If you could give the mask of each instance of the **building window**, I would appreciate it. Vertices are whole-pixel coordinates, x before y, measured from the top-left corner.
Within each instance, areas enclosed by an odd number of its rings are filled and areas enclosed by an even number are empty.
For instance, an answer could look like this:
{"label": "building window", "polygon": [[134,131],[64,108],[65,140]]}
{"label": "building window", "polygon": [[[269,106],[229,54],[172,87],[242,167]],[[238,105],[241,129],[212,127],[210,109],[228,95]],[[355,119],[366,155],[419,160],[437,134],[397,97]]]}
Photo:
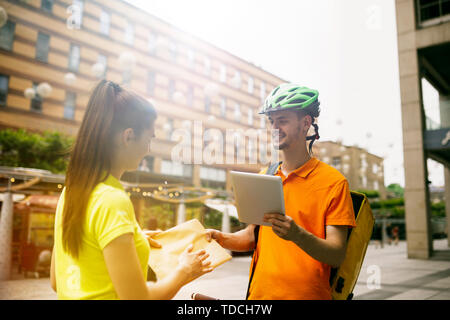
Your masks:
{"label": "building window", "polygon": [[52,11],[53,4],[53,0],[41,0],[41,9],[42,9],[47,12],[51,13]]}
{"label": "building window", "polygon": [[122,73],[122,84],[125,86],[129,86],[131,83],[132,78],[132,74],[131,70],[124,70]]}
{"label": "building window", "polygon": [[0,48],[11,51],[12,49],[13,44],[15,27],[15,23],[8,20],[4,26],[0,29]]}
{"label": "building window", "polygon": [[248,109],[248,125],[253,126],[253,111],[252,109]]}
{"label": "building window", "polygon": [[156,51],[157,43],[157,37],[154,32],[150,32],[148,35],[148,50],[150,54],[154,55]]}
{"label": "building window", "polygon": [[0,106],[6,106],[7,97],[8,93],[9,83],[9,76],[4,75],[0,75]]}
{"label": "building window", "polygon": [[225,65],[221,65],[220,68],[220,81],[222,82],[226,82],[227,74],[227,69]]}
{"label": "building window", "polygon": [[153,96],[155,91],[155,73],[154,71],[150,71],[148,72],[147,89],[147,94]]}
{"label": "building window", "polygon": [[253,77],[249,76],[248,83],[248,93],[253,94],[254,90],[254,81]]}
{"label": "building window", "polygon": [[211,109],[211,101],[209,97],[207,96],[205,96],[204,105],[205,111],[206,113],[210,113]]}
{"label": "building window", "polygon": [[[34,98],[31,101],[30,109],[33,111],[40,112],[42,112],[42,98],[40,95],[36,94]],[[37,88],[38,84],[37,83],[33,83],[33,88],[37,93]]]}
{"label": "building window", "polygon": [[424,26],[432,25],[443,22],[450,21],[450,0],[418,0],[417,5],[419,25]]}
{"label": "building window", "polygon": [[204,63],[205,71],[204,71],[206,76],[210,76],[211,72],[211,60],[207,57],[204,58]]}
{"label": "building window", "polygon": [[125,29],[125,43],[127,43],[129,45],[133,45],[134,41],[134,26],[129,22],[127,22],[127,25]]}
{"label": "building window", "polygon": [[174,62],[176,62],[178,51],[177,45],[175,41],[174,40],[170,40],[169,43],[169,51],[171,59]]}
{"label": "building window", "polygon": [[192,176],[192,167],[191,165],[183,164],[179,162],[175,162],[168,160],[162,160],[161,165],[161,174],[173,175],[177,176],[190,177]]}
{"label": "building window", "polygon": [[266,123],[266,119],[264,115],[262,115],[260,119],[260,128],[265,128]]}
{"label": "building window", "polygon": [[49,43],[50,36],[46,34],[39,32],[38,34],[36,52],[36,59],[43,62],[47,62],[48,61]]}
{"label": "building window", "polygon": [[379,185],[378,181],[374,181],[373,184],[373,189],[375,190],[379,190]]}
{"label": "building window", "polygon": [[220,107],[220,115],[225,118],[226,116],[226,111],[227,107],[226,102],[226,98],[224,97],[221,98]]}
{"label": "building window", "polygon": [[361,178],[362,186],[363,188],[367,188],[367,178],[364,174]]}
{"label": "building window", "polygon": [[84,0],[73,0],[72,5],[74,7],[75,7],[72,11],[73,16],[72,17],[72,21],[75,26],[74,27],[78,29],[81,27],[83,18],[84,2]]}
{"label": "building window", "polygon": [[195,51],[191,48],[190,47],[187,51],[188,66],[189,68],[193,68],[195,65]]}
{"label": "building window", "polygon": [[173,99],[175,91],[175,80],[171,79],[169,80],[168,89],[168,99],[172,101],[173,101]]}
{"label": "building window", "polygon": [[226,181],[226,171],[223,169],[218,169],[209,167],[205,167],[201,166],[200,169],[200,179],[213,181],[224,182]]}
{"label": "building window", "polygon": [[74,119],[75,110],[76,106],[76,94],[72,92],[66,92],[66,96],[64,108],[64,118],[69,119]]}
{"label": "building window", "polygon": [[264,82],[261,82],[260,91],[260,98],[263,103],[266,97],[266,86]]}
{"label": "building window", "polygon": [[97,59],[97,63],[101,64],[103,67],[103,74],[99,77],[104,78],[106,77],[107,67],[107,57],[105,55],[99,54]]}
{"label": "building window", "polygon": [[193,106],[194,94],[194,89],[192,85],[188,85],[187,96],[186,95],[187,104],[190,108],[191,107]]}
{"label": "building window", "polygon": [[379,173],[378,172],[378,165],[377,164],[373,164],[372,167],[372,172],[375,174]]}
{"label": "building window", "polygon": [[73,72],[78,72],[79,65],[80,61],[80,47],[77,45],[71,44],[70,49],[69,56],[69,60],[68,69]]}
{"label": "building window", "polygon": [[238,89],[240,89],[242,84],[241,73],[238,71],[236,71],[234,76],[233,79],[233,86]]}
{"label": "building window", "polygon": [[110,14],[105,11],[102,10],[100,16],[100,32],[105,35],[109,35],[110,27]]}
{"label": "building window", "polygon": [[242,114],[241,115],[241,111],[240,104],[236,102],[235,105],[234,116],[234,120],[238,122],[240,122]]}
{"label": "building window", "polygon": [[336,168],[339,168],[341,164],[341,157],[333,157],[332,160],[332,166]]}
{"label": "building window", "polygon": [[165,123],[163,127],[165,132],[165,136],[166,140],[171,140],[173,128],[174,127],[174,123],[173,119],[169,118],[166,123]]}

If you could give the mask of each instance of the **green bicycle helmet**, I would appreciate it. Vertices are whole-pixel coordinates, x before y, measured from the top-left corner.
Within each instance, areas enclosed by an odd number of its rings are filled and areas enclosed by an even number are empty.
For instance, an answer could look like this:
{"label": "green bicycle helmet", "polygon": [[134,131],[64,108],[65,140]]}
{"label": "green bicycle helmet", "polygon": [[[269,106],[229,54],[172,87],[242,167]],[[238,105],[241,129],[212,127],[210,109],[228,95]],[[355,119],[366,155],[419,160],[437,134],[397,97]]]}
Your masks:
{"label": "green bicycle helmet", "polygon": [[267,115],[274,111],[289,110],[303,110],[308,111],[312,117],[312,125],[316,133],[305,138],[310,141],[309,150],[310,156],[312,153],[312,146],[315,141],[316,140],[320,139],[318,126],[313,119],[319,115],[319,108],[320,103],[318,99],[319,92],[316,90],[290,83],[283,83],[272,90],[265,100],[262,111],[258,114],[263,114]]}
{"label": "green bicycle helmet", "polygon": [[321,104],[318,100],[319,92],[316,90],[290,83],[283,83],[272,90],[265,100],[263,107],[263,110],[258,114],[266,114],[271,112],[290,109],[291,110],[300,109],[304,109],[308,107],[317,107]]}

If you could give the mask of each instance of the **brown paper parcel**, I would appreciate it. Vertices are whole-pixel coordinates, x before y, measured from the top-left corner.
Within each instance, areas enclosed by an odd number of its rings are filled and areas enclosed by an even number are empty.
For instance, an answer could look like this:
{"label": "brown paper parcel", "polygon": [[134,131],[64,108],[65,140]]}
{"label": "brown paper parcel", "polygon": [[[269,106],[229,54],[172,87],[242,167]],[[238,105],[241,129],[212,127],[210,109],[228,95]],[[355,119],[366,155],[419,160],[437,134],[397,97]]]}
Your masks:
{"label": "brown paper parcel", "polygon": [[157,241],[162,244],[162,248],[151,248],[149,260],[149,264],[155,273],[159,281],[175,270],[178,264],[178,259],[182,252],[187,248],[189,244],[193,243],[193,251],[204,249],[210,255],[207,260],[211,261],[211,266],[214,268],[228,261],[233,257],[214,240],[207,242],[205,234],[205,229],[197,219],[193,219],[176,226],[161,233],[153,237]]}

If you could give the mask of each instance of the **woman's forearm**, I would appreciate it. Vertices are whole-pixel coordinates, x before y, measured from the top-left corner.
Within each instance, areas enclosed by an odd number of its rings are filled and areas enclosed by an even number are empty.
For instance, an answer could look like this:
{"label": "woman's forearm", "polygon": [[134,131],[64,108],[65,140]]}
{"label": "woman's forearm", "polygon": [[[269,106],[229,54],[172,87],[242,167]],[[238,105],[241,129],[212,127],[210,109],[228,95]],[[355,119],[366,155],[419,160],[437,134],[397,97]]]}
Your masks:
{"label": "woman's forearm", "polygon": [[181,268],[177,268],[170,274],[163,279],[159,280],[156,282],[147,282],[148,294],[148,300],[168,300],[173,298],[183,285],[187,284],[187,275],[183,272]]}

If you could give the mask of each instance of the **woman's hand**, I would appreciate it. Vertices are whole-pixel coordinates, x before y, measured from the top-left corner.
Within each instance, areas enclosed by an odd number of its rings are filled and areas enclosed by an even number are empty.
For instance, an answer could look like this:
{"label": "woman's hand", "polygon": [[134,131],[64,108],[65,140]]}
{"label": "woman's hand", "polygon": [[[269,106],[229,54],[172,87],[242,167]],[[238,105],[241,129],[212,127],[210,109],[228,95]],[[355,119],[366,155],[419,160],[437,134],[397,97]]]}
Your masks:
{"label": "woman's hand", "polygon": [[191,243],[180,256],[179,261],[178,267],[181,272],[185,277],[184,283],[186,284],[207,273],[212,271],[214,269],[209,266],[211,262],[206,260],[210,255],[204,250],[200,250],[192,253],[193,246]]}
{"label": "woman's hand", "polygon": [[151,247],[160,248],[163,246],[157,241],[153,239],[152,238],[163,231],[159,230],[143,230],[142,232],[147,239]]}

